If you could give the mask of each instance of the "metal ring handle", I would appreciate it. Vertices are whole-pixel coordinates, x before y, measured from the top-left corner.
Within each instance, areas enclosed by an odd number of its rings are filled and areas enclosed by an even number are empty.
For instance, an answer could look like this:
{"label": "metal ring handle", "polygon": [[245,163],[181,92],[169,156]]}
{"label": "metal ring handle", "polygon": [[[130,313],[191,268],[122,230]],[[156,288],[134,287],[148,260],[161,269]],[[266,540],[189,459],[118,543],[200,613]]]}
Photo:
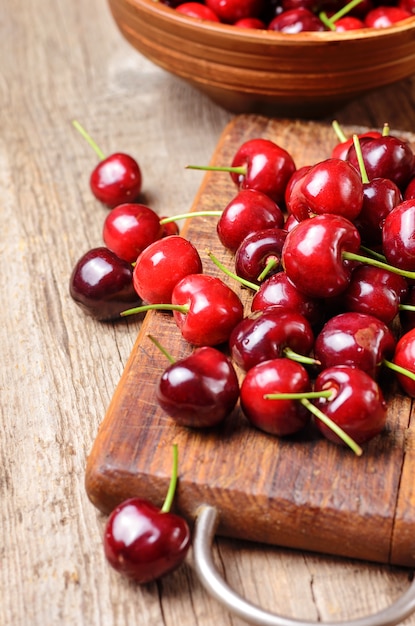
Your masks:
{"label": "metal ring handle", "polygon": [[[259,626],[316,626],[317,622],[297,619],[286,617],[266,611],[244,599],[233,590],[223,579],[214,565],[212,555],[212,546],[219,517],[217,509],[211,506],[205,505],[200,510],[196,519],[193,543],[194,565],[199,578],[205,589],[231,612],[247,622]],[[337,622],[324,622],[323,626],[393,626],[401,622],[415,611],[415,578],[408,590],[391,605],[375,614],[353,620]]]}

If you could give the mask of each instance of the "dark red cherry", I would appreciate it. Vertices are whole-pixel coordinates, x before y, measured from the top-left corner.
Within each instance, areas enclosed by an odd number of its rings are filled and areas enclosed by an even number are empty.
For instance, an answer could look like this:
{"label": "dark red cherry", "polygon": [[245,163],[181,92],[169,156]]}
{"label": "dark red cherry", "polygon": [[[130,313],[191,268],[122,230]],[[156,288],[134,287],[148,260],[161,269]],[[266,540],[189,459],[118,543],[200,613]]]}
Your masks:
{"label": "dark red cherry", "polygon": [[392,180],[384,178],[375,178],[370,181],[363,184],[363,202],[362,209],[354,221],[355,226],[358,228],[363,245],[377,247],[382,244],[382,232],[385,219],[392,209],[402,201],[402,195],[398,187]]}
{"label": "dark red cherry", "polygon": [[396,376],[403,390],[411,397],[415,397],[415,329],[413,328],[404,333],[398,341],[396,347],[392,360],[394,364],[412,373],[412,378],[402,373],[396,372]]}
{"label": "dark red cherry", "polygon": [[216,22],[220,22],[219,18],[214,11],[212,11],[209,7],[202,3],[194,1],[195,2],[185,2],[180,4],[175,8],[178,12],[190,17],[207,21]]}
{"label": "dark red cherry", "polygon": [[229,339],[229,345],[231,358],[238,366],[247,371],[260,362],[289,355],[291,351],[299,355],[308,356],[313,348],[314,340],[314,334],[311,326],[304,316],[293,310],[285,310],[279,307],[271,308],[262,311],[258,311],[247,316],[234,327]]}
{"label": "dark red cherry", "polygon": [[78,260],[71,274],[69,288],[71,297],[82,309],[87,314],[101,321],[119,319],[119,313],[127,308],[140,305],[141,301],[133,286],[133,270],[131,265],[117,256],[105,247],[100,247],[89,250]]}
{"label": "dark red cherry", "polygon": [[285,11],[275,17],[268,25],[268,29],[272,31],[276,31],[293,34],[308,31],[324,31],[325,28],[321,20],[311,11],[306,8],[299,7],[301,8]]}
{"label": "dark red cherry", "polygon": [[126,203],[117,206],[108,214],[104,222],[103,229],[103,238],[105,245],[121,258],[131,263],[135,262],[140,253],[149,245],[160,238],[162,234],[163,228],[160,223],[160,218],[152,209],[145,205],[132,203]]}
{"label": "dark red cherry", "polygon": [[[235,271],[238,276],[251,282],[259,284],[265,277],[269,277],[277,272],[281,270],[281,255],[282,249],[287,233],[284,229],[278,228],[268,228],[270,229],[260,230],[247,235],[241,243],[235,253]],[[266,275],[259,279],[265,270]]]}
{"label": "dark red cherry", "polygon": [[195,428],[213,427],[222,422],[233,410],[239,397],[239,382],[234,368],[228,357],[216,348],[204,346],[194,350],[192,354],[171,364],[163,373],[159,380],[157,388],[157,400],[162,409],[179,425]]}
{"label": "dark red cherry", "polygon": [[[327,398],[321,397],[314,400],[313,404],[352,438],[354,442],[359,444],[367,442],[382,432],[385,426],[387,417],[387,405],[379,384],[365,372],[355,367],[341,365],[327,368],[317,376],[314,386],[314,392],[331,390],[332,394]],[[337,436],[334,431],[318,418],[315,422],[320,431],[328,440],[344,445],[344,441]]]}
{"label": "dark red cherry", "polygon": [[387,216],[384,221],[382,232],[383,245],[382,246],[383,252],[388,262],[392,265],[407,271],[415,272],[415,199],[404,201],[395,207]]}
{"label": "dark red cherry", "polygon": [[122,153],[115,153],[102,160],[93,170],[90,177],[90,183],[91,189],[95,197],[110,208],[124,203],[133,202],[138,199],[142,186],[142,176],[140,168],[135,160],[129,155]]}
{"label": "dark red cherry", "polygon": [[233,24],[239,20],[249,18],[256,18],[260,16],[265,6],[265,0],[205,0],[205,4],[218,16],[221,22]]}
{"label": "dark red cherry", "polygon": [[137,259],[133,274],[133,281],[136,292],[144,302],[151,304],[169,303],[175,285],[183,278],[189,274],[197,274],[202,272],[202,262],[199,254],[195,246],[185,238],[179,235],[171,235],[158,240],[146,247]]}
{"label": "dark red cherry", "polygon": [[284,399],[273,400],[264,398],[265,395],[281,392],[299,393],[308,391],[312,388],[307,371],[301,364],[286,358],[279,358],[259,363],[248,371],[241,384],[240,393],[241,409],[250,423],[257,428],[267,433],[281,437],[294,434],[303,429],[310,419],[310,413],[299,401],[290,399]]}

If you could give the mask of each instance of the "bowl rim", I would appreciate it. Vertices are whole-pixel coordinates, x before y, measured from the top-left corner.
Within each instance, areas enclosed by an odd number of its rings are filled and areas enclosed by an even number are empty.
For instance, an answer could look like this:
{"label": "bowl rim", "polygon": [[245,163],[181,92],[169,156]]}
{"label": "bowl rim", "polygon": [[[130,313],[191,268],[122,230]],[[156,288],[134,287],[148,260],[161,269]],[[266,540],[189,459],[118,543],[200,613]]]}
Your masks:
{"label": "bowl rim", "polygon": [[[164,20],[172,24],[179,24],[184,28],[195,29],[207,36],[221,36],[240,41],[242,36],[247,41],[261,43],[269,45],[279,42],[298,44],[322,42],[340,42],[372,39],[383,35],[386,37],[395,36],[403,32],[415,30],[415,15],[384,28],[366,28],[342,32],[330,31],[307,31],[300,33],[284,33],[262,29],[247,29],[223,23],[206,21],[183,14],[157,0],[120,0],[133,7],[138,7],[149,13],[158,15]],[[118,0],[109,0],[109,4],[115,4]]]}

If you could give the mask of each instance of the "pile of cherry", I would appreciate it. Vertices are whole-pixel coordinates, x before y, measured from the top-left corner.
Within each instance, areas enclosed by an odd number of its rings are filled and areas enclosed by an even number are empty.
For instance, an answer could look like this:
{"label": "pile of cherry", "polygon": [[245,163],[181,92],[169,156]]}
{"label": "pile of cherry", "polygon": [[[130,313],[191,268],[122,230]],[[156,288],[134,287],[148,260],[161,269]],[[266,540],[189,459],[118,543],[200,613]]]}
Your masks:
{"label": "pile of cherry", "polygon": [[208,21],[228,24],[247,29],[258,29],[288,33],[297,33],[305,31],[332,31],[341,32],[365,28],[384,28],[413,16],[415,12],[415,0],[399,0],[394,2],[389,0],[198,0],[194,1],[174,0],[160,0],[165,4],[190,17]]}
{"label": "pile of cherry", "polygon": [[[153,337],[154,342],[170,361],[157,384],[157,401],[164,412],[181,427],[214,428],[231,414],[239,402],[241,411],[250,425],[279,438],[295,434],[311,422],[322,435],[337,444],[346,445],[360,456],[363,444],[382,432],[387,420],[387,401],[383,386],[384,372],[392,372],[402,391],[415,398],[415,157],[409,142],[390,133],[387,125],[382,129],[346,138],[337,124],[333,123],[338,139],[331,155],[316,163],[297,168],[290,153],[269,139],[255,138],[241,144],[228,168],[188,167],[227,171],[236,185],[235,195],[222,210],[200,212],[215,221],[217,237],[233,259],[233,268],[226,267],[210,252],[209,257],[224,277],[203,272],[201,256],[195,246],[178,232],[176,220],[200,216],[198,212],[161,219],[150,207],[136,202],[141,190],[141,173],[136,162],[127,155],[117,154],[102,158],[91,176],[91,188],[97,198],[111,208],[102,226],[104,245],[86,252],[74,267],[70,280],[70,294],[85,312],[100,320],[111,320],[152,309],[171,311],[179,333],[191,346],[190,354],[175,361]],[[177,566],[183,560],[190,540],[180,519],[168,512],[171,502],[162,511],[136,498],[120,505],[110,517],[104,541],[108,561],[118,570],[144,583]],[[251,293],[249,314],[235,289],[229,286],[237,280]],[[139,533],[141,514],[154,529],[153,543]],[[130,543],[132,528],[137,529],[137,541]],[[167,535],[159,529],[164,523],[168,529]],[[171,482],[177,478],[177,464]]]}

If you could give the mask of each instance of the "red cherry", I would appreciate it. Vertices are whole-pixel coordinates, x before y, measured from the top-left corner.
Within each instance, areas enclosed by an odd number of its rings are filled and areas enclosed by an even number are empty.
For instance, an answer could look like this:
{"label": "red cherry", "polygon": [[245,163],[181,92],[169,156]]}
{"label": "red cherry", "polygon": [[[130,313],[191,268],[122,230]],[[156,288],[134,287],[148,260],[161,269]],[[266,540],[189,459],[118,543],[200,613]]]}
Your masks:
{"label": "red cherry", "polygon": [[268,28],[270,30],[286,33],[297,33],[307,31],[324,31],[325,27],[319,18],[311,11],[306,8],[300,7],[299,8],[285,11],[278,15],[269,23]]}
{"label": "red cherry", "polygon": [[239,20],[246,18],[258,18],[263,10],[265,4],[265,0],[205,0],[205,4],[219,17],[220,21],[231,24],[233,24]]}
{"label": "red cherry", "polygon": [[176,7],[176,9],[178,12],[190,17],[203,20],[205,21],[220,22],[219,18],[214,11],[213,11],[207,6],[198,2],[185,2]]}
{"label": "red cherry", "polygon": [[238,295],[219,278],[203,274],[193,274],[185,277],[175,285],[172,295],[172,304],[183,307],[183,310],[174,310],[173,313],[176,323],[180,330],[184,339],[190,343],[199,346],[207,345],[214,346],[228,341],[230,335],[233,329],[243,316],[243,305]]}
{"label": "red cherry", "polygon": [[90,250],[79,259],[73,269],[70,279],[69,288],[71,297],[82,309],[85,313],[101,321],[119,319],[120,313],[128,307],[140,306],[141,301],[133,286],[132,265],[121,259],[105,247],[99,247]]}
{"label": "red cherry", "polygon": [[107,247],[121,258],[131,263],[135,262],[139,254],[149,245],[161,237],[163,229],[160,223],[160,218],[152,209],[145,205],[130,203],[126,203],[117,206],[108,214],[104,222],[103,229],[103,239]]}
{"label": "red cherry", "polygon": [[261,19],[252,17],[250,18],[244,18],[236,21],[234,24],[235,27],[244,28],[248,29],[261,30],[261,29],[266,30],[266,24]]}
{"label": "red cherry", "polygon": [[382,234],[383,243],[382,248],[387,261],[392,265],[407,271],[415,272],[415,199],[404,201],[395,207],[386,217],[383,225]]}
{"label": "red cherry", "polygon": [[364,19],[365,26],[372,28],[383,28],[388,27],[399,21],[406,19],[412,15],[409,11],[395,6],[378,6],[367,13]]}
{"label": "red cherry", "polygon": [[234,261],[236,274],[243,279],[259,284],[265,277],[269,277],[282,269],[280,264],[282,248],[288,231],[275,227],[254,232],[246,236],[241,243],[235,253],[235,257]]}
{"label": "red cherry", "polygon": [[395,365],[412,373],[412,377],[396,371],[396,376],[403,390],[411,397],[415,397],[415,330],[413,327],[412,329],[404,333],[397,343],[395,351],[392,360]]}
{"label": "red cherry", "polygon": [[350,15],[339,19],[335,23],[335,31],[340,32],[345,32],[353,30],[357,30],[365,27],[364,22],[360,19],[356,17]]}
{"label": "red cherry", "polygon": [[402,201],[402,195],[398,187],[392,180],[384,178],[375,178],[370,181],[363,184],[363,202],[362,209],[354,222],[359,231],[363,243],[368,246],[378,246],[382,244],[382,233],[385,218],[391,211],[396,206]]}
{"label": "red cherry", "polygon": [[239,382],[234,368],[228,357],[216,348],[204,346],[197,349],[190,355],[171,364],[163,373],[157,385],[157,400],[162,409],[179,425],[195,428],[203,428],[216,426],[224,420],[233,410],[239,397]]}
{"label": "red cherry", "polygon": [[109,517],[105,529],[103,542],[105,555],[109,563],[115,570],[139,583],[147,583],[157,579],[175,570],[184,560],[190,546],[191,535],[187,522],[181,517],[170,512],[177,479],[177,446],[174,444],[174,461],[172,475],[166,499],[161,510],[149,501],[136,497],[130,498],[116,507]]}
{"label": "red cherry", "polygon": [[292,392],[297,393],[310,391],[311,385],[308,374],[302,365],[289,359],[279,358],[259,363],[248,371],[241,384],[240,395],[241,408],[250,423],[257,428],[267,433],[281,437],[294,434],[301,430],[309,422],[310,414],[306,408],[296,400],[288,399],[271,400],[264,398],[265,395],[281,392]]}
{"label": "red cherry", "polygon": [[[322,397],[313,400],[314,405],[351,437],[357,443],[364,443],[381,433],[385,426],[387,417],[387,406],[380,387],[367,373],[355,367],[343,366],[334,366],[326,369],[318,375],[314,385],[314,392],[331,390],[332,394],[328,398]],[[341,444],[345,443],[334,431],[318,418],[315,422],[320,431],[328,440]]]}
{"label": "red cherry", "polygon": [[287,209],[300,221],[306,219],[311,215],[327,213],[341,215],[352,221],[358,216],[362,208],[363,200],[363,183],[359,172],[349,163],[341,159],[330,158],[318,163],[311,167],[293,186],[287,202]]}
{"label": "red cherry", "polygon": [[189,274],[197,274],[202,272],[202,262],[199,254],[195,246],[185,238],[179,235],[171,235],[156,241],[146,247],[137,259],[133,274],[133,283],[136,291],[144,302],[151,304],[169,303],[175,286],[180,280]]}

